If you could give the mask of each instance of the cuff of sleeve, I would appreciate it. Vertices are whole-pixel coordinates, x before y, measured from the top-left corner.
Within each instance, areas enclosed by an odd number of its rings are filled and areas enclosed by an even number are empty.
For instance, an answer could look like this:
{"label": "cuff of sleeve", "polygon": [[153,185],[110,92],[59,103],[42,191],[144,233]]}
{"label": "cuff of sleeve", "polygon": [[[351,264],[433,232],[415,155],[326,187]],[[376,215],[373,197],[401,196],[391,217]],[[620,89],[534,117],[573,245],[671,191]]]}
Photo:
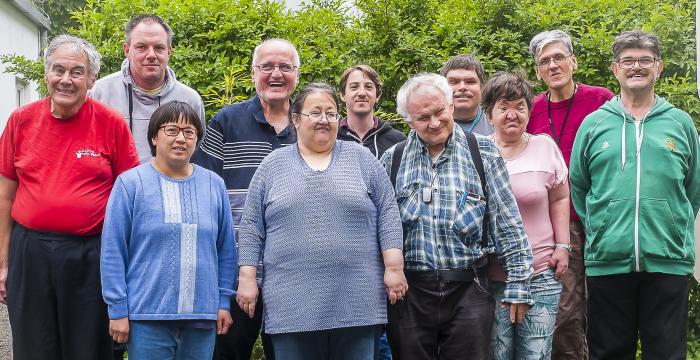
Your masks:
{"label": "cuff of sleeve", "polygon": [[526,303],[530,305],[534,305],[534,301],[530,295],[529,285],[521,283],[507,283],[504,292],[503,302],[515,304],[520,303]]}
{"label": "cuff of sleeve", "polygon": [[257,266],[259,261],[260,255],[258,251],[243,248],[239,246],[238,253],[238,266],[250,265],[251,266]]}
{"label": "cuff of sleeve", "polygon": [[127,301],[117,303],[108,305],[108,315],[110,320],[122,319],[123,318],[128,317],[129,312],[128,309],[128,305]]}
{"label": "cuff of sleeve", "polygon": [[230,311],[231,305],[231,299],[235,296],[235,292],[232,293],[234,294],[226,293],[220,293],[219,298],[219,309]]}

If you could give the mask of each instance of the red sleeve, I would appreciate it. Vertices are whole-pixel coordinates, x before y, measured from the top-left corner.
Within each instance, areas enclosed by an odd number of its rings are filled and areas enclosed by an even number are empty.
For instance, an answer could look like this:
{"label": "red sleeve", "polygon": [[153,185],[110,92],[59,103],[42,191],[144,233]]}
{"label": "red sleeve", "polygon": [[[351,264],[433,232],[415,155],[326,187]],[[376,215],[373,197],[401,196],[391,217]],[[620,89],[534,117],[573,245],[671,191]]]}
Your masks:
{"label": "red sleeve", "polygon": [[123,119],[118,117],[114,119],[115,121],[115,151],[113,165],[112,163],[114,178],[115,178],[125,171],[139,165],[139,160],[136,148],[132,135]]}
{"label": "red sleeve", "polygon": [[0,137],[0,175],[6,178],[14,181],[18,181],[15,165],[15,130],[17,119],[14,112],[10,117],[2,134]]}

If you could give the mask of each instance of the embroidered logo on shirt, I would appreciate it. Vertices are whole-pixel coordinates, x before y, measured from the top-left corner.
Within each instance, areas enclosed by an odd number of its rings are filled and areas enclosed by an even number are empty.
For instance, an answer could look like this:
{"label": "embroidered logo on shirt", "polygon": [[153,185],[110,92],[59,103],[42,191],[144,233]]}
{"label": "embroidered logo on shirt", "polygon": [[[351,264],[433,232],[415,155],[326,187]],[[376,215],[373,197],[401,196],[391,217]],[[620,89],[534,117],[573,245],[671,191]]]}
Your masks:
{"label": "embroidered logo on shirt", "polygon": [[608,142],[606,141],[604,141],[600,146],[601,149],[606,149],[610,146]]}
{"label": "embroidered logo on shirt", "polygon": [[665,147],[672,152],[676,152],[677,151],[677,147],[675,142],[674,139],[670,138],[671,137],[666,137],[665,140]]}
{"label": "embroidered logo on shirt", "polygon": [[76,158],[80,159],[85,156],[98,157],[100,157],[100,154],[92,150],[88,149],[82,149],[84,150],[80,150],[76,151]]}

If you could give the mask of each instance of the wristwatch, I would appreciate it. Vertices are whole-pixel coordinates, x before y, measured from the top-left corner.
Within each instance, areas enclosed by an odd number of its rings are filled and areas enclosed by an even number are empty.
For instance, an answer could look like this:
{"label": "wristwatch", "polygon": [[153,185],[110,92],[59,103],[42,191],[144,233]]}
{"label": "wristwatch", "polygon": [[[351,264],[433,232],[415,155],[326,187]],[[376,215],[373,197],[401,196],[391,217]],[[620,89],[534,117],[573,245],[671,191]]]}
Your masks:
{"label": "wristwatch", "polygon": [[572,246],[570,244],[560,243],[556,243],[555,245],[556,247],[565,249],[570,252],[572,251]]}

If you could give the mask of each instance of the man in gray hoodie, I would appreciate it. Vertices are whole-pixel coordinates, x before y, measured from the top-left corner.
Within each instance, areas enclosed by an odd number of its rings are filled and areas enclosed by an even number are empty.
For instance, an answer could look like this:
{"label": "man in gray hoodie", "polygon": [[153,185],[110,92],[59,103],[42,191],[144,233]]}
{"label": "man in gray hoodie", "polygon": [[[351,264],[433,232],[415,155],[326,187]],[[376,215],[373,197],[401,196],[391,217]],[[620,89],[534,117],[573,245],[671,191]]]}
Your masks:
{"label": "man in gray hoodie", "polygon": [[121,70],[98,80],[88,95],[93,98],[117,110],[124,116],[134,137],[141,163],[152,160],[147,133],[149,120],[153,112],[161,105],[174,100],[186,102],[196,110],[202,122],[203,128],[206,128],[204,106],[200,96],[196,91],[178,81],[173,71],[168,65],[169,58],[172,52],[172,40],[173,32],[169,25],[156,15],[146,14],[133,17],[125,27],[125,36],[124,51],[126,58],[122,64]]}

